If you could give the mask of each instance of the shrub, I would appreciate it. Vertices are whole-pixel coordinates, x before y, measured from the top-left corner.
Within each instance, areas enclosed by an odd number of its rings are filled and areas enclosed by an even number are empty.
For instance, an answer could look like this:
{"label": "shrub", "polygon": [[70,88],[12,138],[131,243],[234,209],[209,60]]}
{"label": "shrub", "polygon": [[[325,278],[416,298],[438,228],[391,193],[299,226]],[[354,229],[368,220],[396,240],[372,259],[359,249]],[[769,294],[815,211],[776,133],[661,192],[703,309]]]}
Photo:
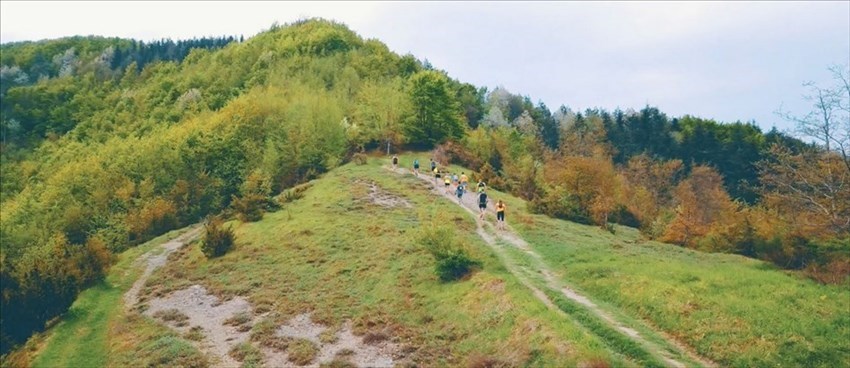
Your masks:
{"label": "shrub", "polygon": [[264,211],[269,209],[273,203],[270,199],[272,189],[271,180],[269,175],[260,170],[253,170],[246,178],[240,188],[241,197],[238,198],[234,196],[232,200],[233,207],[241,221],[246,222],[258,221],[262,219]]}
{"label": "shrub", "polygon": [[435,271],[440,280],[444,282],[461,279],[477,267],[480,267],[480,262],[471,258],[463,245],[457,242],[454,236],[454,229],[444,226],[434,226],[424,229],[419,237],[419,241],[434,258],[436,262]]}
{"label": "shrub", "polygon": [[163,198],[157,198],[145,203],[141,208],[131,211],[127,216],[126,221],[130,236],[131,242],[138,243],[149,240],[156,235],[164,233],[177,227],[178,226],[177,211],[173,203]]}
{"label": "shrub", "polygon": [[240,221],[245,222],[253,222],[261,220],[263,217],[263,213],[267,206],[265,205],[269,202],[266,197],[255,194],[247,194],[240,198],[233,196],[232,203],[233,208],[236,212],[236,214]]}
{"label": "shrub", "polygon": [[550,189],[542,196],[535,198],[528,202],[528,210],[534,213],[544,214],[550,217],[558,218],[584,224],[593,224],[590,214],[580,206],[578,198],[574,195],[569,193],[563,188],[559,186]]}
{"label": "shrub", "polygon": [[358,165],[363,165],[367,164],[368,160],[368,156],[362,152],[358,152],[353,154],[352,159],[353,162]]}
{"label": "shrub", "polygon": [[293,202],[304,197],[304,192],[312,186],[312,183],[308,182],[303,184],[298,185],[290,189],[284,191],[278,198],[278,203],[286,203]]}
{"label": "shrub", "polygon": [[469,168],[474,171],[479,171],[483,164],[482,160],[464,146],[453,141],[450,141],[437,146],[434,150],[433,156],[441,162],[445,162],[451,164],[455,164]]}
{"label": "shrub", "polygon": [[838,285],[845,284],[850,280],[850,258],[836,258],[823,265],[816,263],[809,264],[804,271],[807,276],[821,283]]}
{"label": "shrub", "polygon": [[235,235],[231,227],[224,228],[221,218],[215,217],[214,218],[207,220],[204,225],[205,231],[204,239],[201,243],[201,249],[204,255],[208,258],[218,257],[225,254],[233,246],[235,239]]}

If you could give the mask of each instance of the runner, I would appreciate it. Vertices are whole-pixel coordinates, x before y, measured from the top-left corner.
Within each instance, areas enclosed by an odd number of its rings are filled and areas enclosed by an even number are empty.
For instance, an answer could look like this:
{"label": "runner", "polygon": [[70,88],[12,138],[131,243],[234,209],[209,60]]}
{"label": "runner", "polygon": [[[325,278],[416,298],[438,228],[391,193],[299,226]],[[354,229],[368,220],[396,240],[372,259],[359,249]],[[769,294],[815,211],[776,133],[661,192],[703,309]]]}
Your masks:
{"label": "runner", "polygon": [[452,185],[457,186],[458,186],[459,182],[459,178],[457,174],[456,173],[452,173],[451,180],[452,181]]}
{"label": "runner", "polygon": [[431,158],[430,163],[431,171],[437,170],[436,169],[437,165],[433,158]]}
{"label": "runner", "polygon": [[435,183],[439,181],[439,179],[441,176],[439,170],[435,167],[433,167],[432,170],[434,174],[434,179]]}
{"label": "runner", "polygon": [[458,185],[455,191],[458,201],[458,203],[462,203],[462,200],[464,192],[464,186],[462,185]]}
{"label": "runner", "polygon": [[415,159],[413,165],[414,169],[414,173],[417,177],[419,174],[419,161],[418,159],[419,158]]}
{"label": "runner", "polygon": [[394,155],[392,158],[393,171],[397,170],[398,166],[398,162],[399,160],[397,155]]}
{"label": "runner", "polygon": [[495,206],[496,210],[497,218],[497,228],[501,230],[505,230],[505,212],[506,206],[504,202],[500,199]]}
{"label": "runner", "polygon": [[444,181],[445,189],[447,194],[451,194],[451,188],[450,190],[451,182],[451,178],[449,174],[447,173],[445,173],[444,177]]}
{"label": "runner", "polygon": [[480,191],[478,195],[478,203],[480,214],[478,219],[483,220],[486,212],[487,202],[487,195],[485,191]]}
{"label": "runner", "polygon": [[480,179],[477,185],[478,191],[480,193],[484,192],[485,188],[486,190],[486,185],[483,180],[484,179]]}

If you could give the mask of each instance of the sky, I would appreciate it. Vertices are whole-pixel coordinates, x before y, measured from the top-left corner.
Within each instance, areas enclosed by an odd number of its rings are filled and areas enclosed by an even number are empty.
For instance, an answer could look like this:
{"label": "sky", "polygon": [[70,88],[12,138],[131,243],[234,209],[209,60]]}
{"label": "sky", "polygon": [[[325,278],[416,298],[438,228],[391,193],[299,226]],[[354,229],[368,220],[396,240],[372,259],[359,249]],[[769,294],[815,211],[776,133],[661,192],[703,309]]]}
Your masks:
{"label": "sky", "polygon": [[723,122],[754,121],[766,131],[772,127],[787,131],[794,127],[774,114],[780,107],[802,116],[812,108],[802,97],[807,91],[802,84],[808,80],[827,87],[832,81],[828,66],[839,64],[850,68],[850,0],[821,2],[479,2],[237,2],[216,1],[164,2],[65,2],[31,2],[1,0],[0,5],[0,39],[2,43],[80,35],[115,36],[149,41],[163,38],[180,39],[205,36],[242,35],[247,38],[268,29],[275,21],[282,24],[309,17],[320,17],[344,23],[364,38],[377,38],[398,54],[410,53],[463,82],[492,89],[499,86],[544,103],[552,110],[563,104],[571,108],[639,109],[649,104],[674,117],[688,114]]}

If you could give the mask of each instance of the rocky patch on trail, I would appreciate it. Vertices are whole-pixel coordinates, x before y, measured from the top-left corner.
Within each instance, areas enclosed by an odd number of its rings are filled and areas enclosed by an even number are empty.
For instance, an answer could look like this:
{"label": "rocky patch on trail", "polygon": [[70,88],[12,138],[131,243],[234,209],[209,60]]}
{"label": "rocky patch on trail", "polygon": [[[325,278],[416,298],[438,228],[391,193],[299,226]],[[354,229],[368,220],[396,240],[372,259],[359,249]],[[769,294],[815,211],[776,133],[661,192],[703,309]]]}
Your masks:
{"label": "rocky patch on trail", "polygon": [[[199,284],[147,302],[149,306],[144,314],[160,321],[185,336],[197,336],[195,343],[197,347],[217,360],[214,366],[229,367],[242,366],[231,354],[233,349],[241,344],[251,344],[252,328],[254,324],[267,317],[268,313],[255,316],[249,302],[239,297],[224,301],[209,293]],[[290,367],[309,366],[313,367],[332,362],[342,362],[361,367],[393,367],[401,357],[399,345],[391,341],[390,337],[383,333],[369,333],[363,336],[355,336],[352,332],[350,322],[346,322],[336,331],[312,321],[309,314],[300,314],[274,329],[274,337],[280,342],[266,346],[256,345],[262,353],[262,365],[270,367]],[[308,351],[304,353],[306,343]]]}

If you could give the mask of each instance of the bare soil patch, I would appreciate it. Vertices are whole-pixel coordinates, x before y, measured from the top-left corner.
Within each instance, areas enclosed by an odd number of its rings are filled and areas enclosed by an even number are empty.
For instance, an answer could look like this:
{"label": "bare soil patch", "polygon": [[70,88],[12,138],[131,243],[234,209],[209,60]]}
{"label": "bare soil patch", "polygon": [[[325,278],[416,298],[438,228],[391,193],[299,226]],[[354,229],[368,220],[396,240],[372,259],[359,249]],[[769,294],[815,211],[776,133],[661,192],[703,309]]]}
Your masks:
{"label": "bare soil patch", "polygon": [[412,208],[413,206],[409,201],[402,197],[391,193],[383,189],[375,182],[364,180],[355,180],[356,183],[366,186],[368,193],[366,197],[369,202],[385,208],[393,208],[397,207],[406,208]]}

